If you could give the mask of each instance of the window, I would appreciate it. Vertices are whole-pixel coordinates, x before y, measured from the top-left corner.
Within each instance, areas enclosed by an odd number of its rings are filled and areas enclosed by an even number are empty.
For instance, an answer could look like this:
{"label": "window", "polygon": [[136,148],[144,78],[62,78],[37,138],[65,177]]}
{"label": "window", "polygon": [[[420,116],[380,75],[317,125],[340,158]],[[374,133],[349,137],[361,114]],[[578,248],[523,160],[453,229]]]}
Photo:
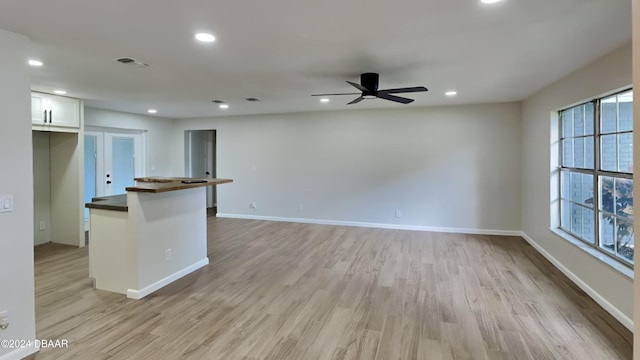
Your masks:
{"label": "window", "polygon": [[560,123],[560,228],[595,248],[628,265],[632,265],[634,256],[633,199],[633,90],[626,91],[582,104],[560,111],[559,115]]}

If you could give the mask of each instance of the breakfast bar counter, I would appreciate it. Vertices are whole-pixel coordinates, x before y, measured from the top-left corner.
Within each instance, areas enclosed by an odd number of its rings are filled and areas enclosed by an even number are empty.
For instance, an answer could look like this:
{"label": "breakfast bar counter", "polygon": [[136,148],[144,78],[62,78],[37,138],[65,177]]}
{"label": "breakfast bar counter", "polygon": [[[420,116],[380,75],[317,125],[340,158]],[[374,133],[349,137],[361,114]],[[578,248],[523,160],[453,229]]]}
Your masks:
{"label": "breakfast bar counter", "polygon": [[90,275],[97,289],[125,294],[130,298],[139,299],[208,264],[209,260],[207,256],[206,187],[233,182],[229,179],[153,178],[137,178],[134,186],[126,188],[128,194],[94,198],[92,202],[85,205],[90,212],[89,249]]}

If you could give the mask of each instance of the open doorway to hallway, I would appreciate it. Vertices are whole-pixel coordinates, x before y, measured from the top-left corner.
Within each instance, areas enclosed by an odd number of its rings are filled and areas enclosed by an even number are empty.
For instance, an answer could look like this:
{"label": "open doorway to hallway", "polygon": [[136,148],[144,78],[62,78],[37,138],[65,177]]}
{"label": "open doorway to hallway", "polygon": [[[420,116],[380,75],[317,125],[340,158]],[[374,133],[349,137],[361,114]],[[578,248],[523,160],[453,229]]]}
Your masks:
{"label": "open doorway to hallway", "polygon": [[[216,130],[185,130],[185,175],[188,177],[212,179],[216,177]],[[216,186],[207,186],[207,206],[209,215],[215,215],[217,207]]]}

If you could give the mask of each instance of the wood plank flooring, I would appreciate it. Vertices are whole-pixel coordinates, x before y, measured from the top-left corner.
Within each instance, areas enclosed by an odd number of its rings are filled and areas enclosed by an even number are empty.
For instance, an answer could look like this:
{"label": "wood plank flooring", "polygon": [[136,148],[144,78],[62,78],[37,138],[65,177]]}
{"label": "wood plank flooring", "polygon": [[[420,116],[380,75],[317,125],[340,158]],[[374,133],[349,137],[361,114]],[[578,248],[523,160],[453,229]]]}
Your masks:
{"label": "wood plank flooring", "polygon": [[436,233],[227,219],[209,218],[208,244],[210,265],[141,300],[130,300],[121,295],[92,289],[88,274],[87,250],[49,244],[35,248],[37,339],[68,339],[68,349],[44,349],[30,359],[207,359],[242,360],[440,359],[632,359],[632,335],[520,238]]}

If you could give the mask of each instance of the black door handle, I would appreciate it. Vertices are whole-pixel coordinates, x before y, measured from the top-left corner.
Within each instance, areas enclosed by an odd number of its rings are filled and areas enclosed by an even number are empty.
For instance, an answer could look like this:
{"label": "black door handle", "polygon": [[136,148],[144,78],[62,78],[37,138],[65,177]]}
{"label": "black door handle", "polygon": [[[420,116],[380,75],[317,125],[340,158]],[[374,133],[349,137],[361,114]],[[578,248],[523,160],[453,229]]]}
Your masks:
{"label": "black door handle", "polygon": [[113,182],[109,180],[105,182],[108,184],[111,184]]}
{"label": "black door handle", "polygon": [[205,172],[206,175],[210,175],[210,172],[208,171]]}

